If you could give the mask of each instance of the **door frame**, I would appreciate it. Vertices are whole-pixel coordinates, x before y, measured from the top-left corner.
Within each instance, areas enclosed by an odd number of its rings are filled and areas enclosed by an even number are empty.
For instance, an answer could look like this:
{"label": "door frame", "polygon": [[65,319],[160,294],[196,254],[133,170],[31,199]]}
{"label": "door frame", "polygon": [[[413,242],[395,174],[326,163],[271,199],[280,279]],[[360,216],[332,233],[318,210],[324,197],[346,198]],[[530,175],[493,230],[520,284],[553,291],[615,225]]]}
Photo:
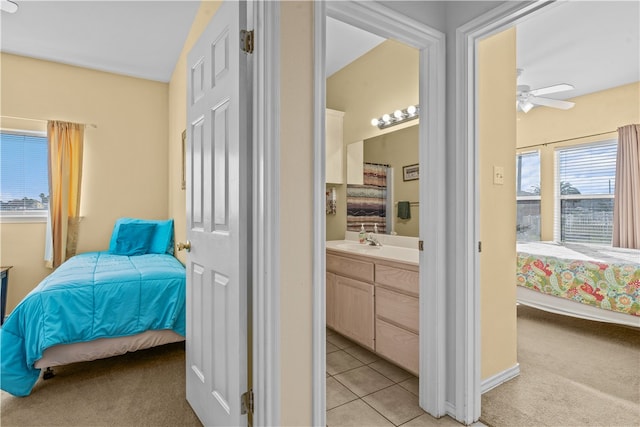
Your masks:
{"label": "door frame", "polygon": [[280,425],[280,382],[281,374],[280,361],[280,270],[279,266],[280,242],[280,211],[279,206],[280,172],[280,6],[278,1],[249,0],[247,25],[254,30],[255,49],[252,55],[253,114],[253,137],[252,215],[253,238],[252,245],[253,267],[251,305],[252,346],[250,350],[251,366],[250,376],[254,395],[254,408],[252,424],[258,426]]}
{"label": "door frame", "polygon": [[506,2],[456,29],[456,92],[455,113],[456,133],[455,137],[456,155],[454,159],[455,179],[459,184],[453,195],[454,205],[458,207],[453,217],[453,225],[460,233],[452,233],[454,256],[460,266],[455,281],[455,299],[456,303],[454,336],[455,346],[454,371],[461,374],[455,376],[455,407],[449,407],[450,412],[458,420],[468,425],[478,420],[481,412],[481,381],[480,274],[478,247],[480,228],[478,165],[479,156],[478,83],[478,67],[477,54],[478,44],[481,40],[512,27],[530,15],[545,7],[560,4],[554,0],[536,0],[519,2]]}
{"label": "door frame", "polygon": [[420,300],[420,405],[433,416],[439,417],[445,414],[445,353],[446,339],[445,304],[446,300],[445,259],[446,240],[445,235],[445,190],[440,183],[446,182],[445,155],[446,150],[445,133],[445,34],[375,2],[342,1],[338,2],[316,1],[314,5],[314,162],[313,189],[314,193],[313,238],[314,242],[313,265],[313,351],[312,378],[313,392],[312,425],[326,425],[326,353],[325,252],[326,248],[325,199],[325,116],[326,98],[325,51],[326,15],[387,38],[393,38],[420,50],[420,93],[421,115],[419,160],[423,171],[420,189],[420,205],[429,207],[428,219],[424,208],[420,213],[420,239],[429,242],[429,250],[420,253],[420,294],[431,296]]}

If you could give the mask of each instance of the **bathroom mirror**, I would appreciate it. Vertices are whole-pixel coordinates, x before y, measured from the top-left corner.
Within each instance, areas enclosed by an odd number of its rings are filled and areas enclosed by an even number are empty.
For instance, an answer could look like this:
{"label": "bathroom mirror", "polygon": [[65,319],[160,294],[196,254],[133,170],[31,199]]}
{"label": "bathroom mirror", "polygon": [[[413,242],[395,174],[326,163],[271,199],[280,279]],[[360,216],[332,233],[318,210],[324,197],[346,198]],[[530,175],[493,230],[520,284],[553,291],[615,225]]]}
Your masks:
{"label": "bathroom mirror", "polygon": [[[364,181],[362,187],[360,183],[347,185],[347,231],[358,231],[362,222],[367,226],[368,221],[364,218],[359,221],[357,216],[373,204],[384,204],[387,217],[386,227],[381,227],[386,234],[394,234],[405,236],[418,237],[419,231],[419,183],[417,166],[419,153],[419,126],[417,125],[404,128],[365,140],[363,144],[363,157],[364,163],[371,166],[364,168]],[[380,192],[375,187],[382,182],[377,175],[388,173],[386,181],[386,191]],[[355,166],[348,162],[347,168]],[[397,206],[400,202],[400,212]]]}

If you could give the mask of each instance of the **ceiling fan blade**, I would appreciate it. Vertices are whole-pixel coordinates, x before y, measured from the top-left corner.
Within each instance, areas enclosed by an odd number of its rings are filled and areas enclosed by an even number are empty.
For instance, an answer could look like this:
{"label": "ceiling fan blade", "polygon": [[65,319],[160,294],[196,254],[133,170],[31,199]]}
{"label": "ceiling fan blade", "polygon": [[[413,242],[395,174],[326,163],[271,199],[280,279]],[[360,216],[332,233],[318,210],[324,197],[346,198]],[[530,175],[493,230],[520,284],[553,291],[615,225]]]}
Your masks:
{"label": "ceiling fan blade", "polygon": [[559,84],[532,90],[528,91],[531,95],[536,96],[544,95],[553,93],[565,91],[574,89],[573,85],[562,83],[564,84]]}
{"label": "ceiling fan blade", "polygon": [[561,109],[566,110],[571,108],[576,104],[573,102],[566,101],[537,97],[533,96],[529,97],[528,101],[532,103],[532,104],[544,106]]}

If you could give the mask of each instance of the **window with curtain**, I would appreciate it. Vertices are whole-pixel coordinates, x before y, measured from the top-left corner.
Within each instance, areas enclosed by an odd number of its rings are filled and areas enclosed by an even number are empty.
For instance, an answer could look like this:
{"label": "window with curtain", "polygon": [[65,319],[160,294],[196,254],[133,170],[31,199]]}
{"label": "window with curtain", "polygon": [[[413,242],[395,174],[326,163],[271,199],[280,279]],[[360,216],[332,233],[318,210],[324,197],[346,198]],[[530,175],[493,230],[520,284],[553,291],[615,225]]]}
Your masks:
{"label": "window with curtain", "polygon": [[46,134],[39,132],[18,132],[0,131],[0,217],[4,221],[25,221],[29,220],[46,221],[49,202],[48,168],[47,153],[48,148]]}
{"label": "window with curtain", "polygon": [[540,174],[540,154],[538,150],[534,152],[518,153],[516,156],[516,193],[517,209],[516,236],[518,241],[539,241],[541,236],[541,207]]}
{"label": "window with curtain", "polygon": [[606,141],[606,142],[556,150],[556,163],[557,168],[556,181],[556,209],[555,228],[556,240],[567,242],[579,242],[605,244],[611,244],[613,225],[613,213],[616,166],[617,140]]}

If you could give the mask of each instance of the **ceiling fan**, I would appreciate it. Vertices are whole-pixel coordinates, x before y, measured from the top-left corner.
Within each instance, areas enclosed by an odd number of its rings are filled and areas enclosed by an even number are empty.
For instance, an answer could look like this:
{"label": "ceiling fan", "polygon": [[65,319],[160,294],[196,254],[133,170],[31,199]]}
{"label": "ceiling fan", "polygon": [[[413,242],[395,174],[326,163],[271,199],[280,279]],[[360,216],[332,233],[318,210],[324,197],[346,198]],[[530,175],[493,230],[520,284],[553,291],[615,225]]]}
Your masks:
{"label": "ceiling fan", "polygon": [[[526,113],[536,106],[543,106],[566,110],[571,108],[576,104],[572,102],[542,97],[540,96],[574,89],[574,86],[564,83],[532,90],[528,85],[517,85],[516,104],[517,110]],[[523,70],[518,68],[518,77],[520,76]]]}

